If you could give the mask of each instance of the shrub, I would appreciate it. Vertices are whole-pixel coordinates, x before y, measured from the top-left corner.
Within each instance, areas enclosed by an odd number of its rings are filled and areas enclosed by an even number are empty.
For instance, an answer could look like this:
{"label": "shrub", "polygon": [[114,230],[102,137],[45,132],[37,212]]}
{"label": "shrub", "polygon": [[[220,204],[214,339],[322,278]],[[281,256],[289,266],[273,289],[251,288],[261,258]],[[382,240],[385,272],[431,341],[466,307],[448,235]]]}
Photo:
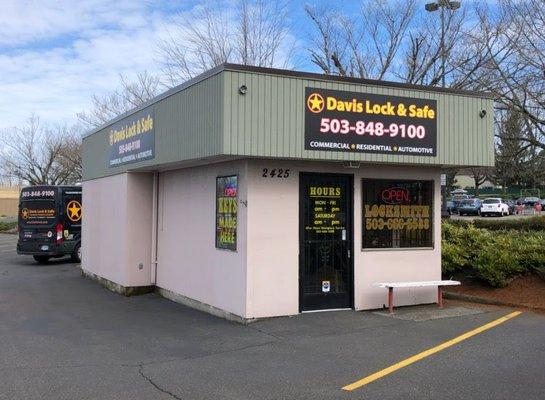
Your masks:
{"label": "shrub", "polygon": [[3,232],[8,231],[13,229],[17,226],[17,222],[16,221],[10,222],[0,221],[0,232]]}
{"label": "shrub", "polygon": [[471,225],[464,227],[454,225],[449,223],[444,223],[442,233],[442,254],[443,272],[448,274],[456,272],[466,268],[470,268],[473,261],[490,235],[486,230],[477,229]]}
{"label": "shrub", "polygon": [[476,276],[485,281],[494,287],[503,287],[507,285],[510,279],[525,272],[525,268],[518,262],[517,253],[513,252],[513,235],[497,235],[491,236],[492,240],[484,246],[482,250],[475,258],[473,264],[473,268]]}
{"label": "shrub", "polygon": [[502,287],[507,285],[510,280],[519,275],[533,271],[538,272],[545,271],[545,232],[504,230],[493,231],[476,227],[474,223],[453,223],[453,221],[446,221],[442,228],[442,270],[445,275],[460,272],[467,276],[474,276],[495,287]]}
{"label": "shrub", "polygon": [[493,231],[504,230],[529,231],[545,231],[545,216],[534,216],[536,217],[501,219],[478,219],[470,221],[464,220],[449,220],[448,222],[458,226],[466,227],[472,225],[477,228],[481,228]]}

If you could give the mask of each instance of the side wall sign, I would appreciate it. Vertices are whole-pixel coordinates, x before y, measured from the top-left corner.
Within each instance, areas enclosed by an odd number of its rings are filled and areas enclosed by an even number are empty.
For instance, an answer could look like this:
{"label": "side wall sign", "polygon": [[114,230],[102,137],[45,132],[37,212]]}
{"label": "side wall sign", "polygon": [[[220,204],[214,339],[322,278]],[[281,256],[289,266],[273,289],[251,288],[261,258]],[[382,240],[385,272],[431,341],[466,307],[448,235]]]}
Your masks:
{"label": "side wall sign", "polygon": [[109,167],[113,167],[154,158],[155,154],[155,118],[153,109],[149,110],[143,110],[136,113],[127,118],[117,122],[110,127],[107,135],[109,142]]}
{"label": "side wall sign", "polygon": [[307,87],[305,93],[305,150],[337,151],[427,156],[436,156],[437,138],[437,104],[435,100],[391,96],[323,89]]}

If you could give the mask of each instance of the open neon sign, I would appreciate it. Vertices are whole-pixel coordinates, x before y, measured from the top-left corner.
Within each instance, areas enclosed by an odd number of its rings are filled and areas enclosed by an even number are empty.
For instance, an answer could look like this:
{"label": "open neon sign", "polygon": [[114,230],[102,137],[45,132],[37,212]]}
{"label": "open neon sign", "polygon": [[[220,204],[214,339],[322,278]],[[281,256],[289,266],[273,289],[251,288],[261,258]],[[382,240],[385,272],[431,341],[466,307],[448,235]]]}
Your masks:
{"label": "open neon sign", "polygon": [[235,187],[226,187],[224,190],[224,196],[229,197],[236,197],[237,195],[237,188]]}
{"label": "open neon sign", "polygon": [[389,204],[405,204],[410,203],[410,194],[408,190],[404,188],[398,187],[385,188],[387,189],[382,190],[381,194],[381,198],[384,203]]}

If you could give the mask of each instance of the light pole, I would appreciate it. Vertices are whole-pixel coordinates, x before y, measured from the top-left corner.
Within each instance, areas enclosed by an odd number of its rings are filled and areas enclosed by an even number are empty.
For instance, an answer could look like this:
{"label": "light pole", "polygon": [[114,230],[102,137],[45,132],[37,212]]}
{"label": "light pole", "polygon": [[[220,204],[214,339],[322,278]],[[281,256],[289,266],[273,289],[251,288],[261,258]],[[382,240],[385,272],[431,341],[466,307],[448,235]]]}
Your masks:
{"label": "light pole", "polygon": [[440,9],[441,29],[441,41],[440,45],[441,57],[441,86],[444,87],[446,86],[445,79],[445,66],[446,62],[445,43],[445,9],[451,10],[453,11],[459,9],[461,5],[460,1],[441,0],[437,0],[436,2],[429,3],[425,5],[426,11],[430,12],[434,12]]}
{"label": "light pole", "polygon": [[[460,1],[442,0],[435,0],[437,1],[424,5],[427,12],[434,12],[440,9],[441,29],[440,47],[441,57],[441,86],[445,88],[446,84],[445,67],[446,62],[445,43],[445,9],[451,10],[453,11],[459,9],[461,5]],[[441,184],[441,193],[442,201],[441,214],[442,218],[449,218],[447,207],[447,198],[446,175],[445,173],[445,185]]]}

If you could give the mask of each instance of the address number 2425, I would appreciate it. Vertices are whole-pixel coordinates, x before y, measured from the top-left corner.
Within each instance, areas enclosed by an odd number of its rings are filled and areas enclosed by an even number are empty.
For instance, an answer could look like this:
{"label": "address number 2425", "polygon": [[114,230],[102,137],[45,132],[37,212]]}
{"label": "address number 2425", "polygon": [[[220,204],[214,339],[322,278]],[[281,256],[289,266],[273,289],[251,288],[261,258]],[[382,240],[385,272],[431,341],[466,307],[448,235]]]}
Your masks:
{"label": "address number 2425", "polygon": [[262,170],[262,177],[279,178],[288,178],[290,174],[290,169],[284,169],[280,168],[276,169],[276,168],[272,169],[264,168]]}

